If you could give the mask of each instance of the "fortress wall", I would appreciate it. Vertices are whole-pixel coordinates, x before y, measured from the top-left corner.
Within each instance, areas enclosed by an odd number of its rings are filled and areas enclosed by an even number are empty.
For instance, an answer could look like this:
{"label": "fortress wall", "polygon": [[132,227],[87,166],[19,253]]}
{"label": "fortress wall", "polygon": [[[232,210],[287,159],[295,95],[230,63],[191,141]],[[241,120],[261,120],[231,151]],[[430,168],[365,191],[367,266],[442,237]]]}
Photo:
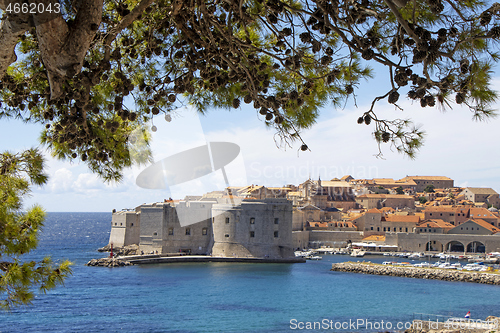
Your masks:
{"label": "fortress wall", "polygon": [[[127,212],[123,211],[120,211],[112,214],[111,229],[109,241],[108,245],[112,243],[114,247],[122,247],[126,245],[130,245],[132,243],[126,243],[130,241],[130,239],[127,239]],[[137,245],[139,241],[137,238]]]}
{"label": "fortress wall", "polygon": [[292,245],[293,249],[304,249],[309,247],[309,235],[310,231],[293,231],[292,234]]}
{"label": "fortress wall", "polygon": [[[168,206],[164,218],[164,235],[162,247],[162,253],[177,253],[182,252],[194,254],[206,254],[210,253],[210,245],[212,242],[212,225],[210,216],[211,212],[212,203],[208,202],[195,203],[191,202],[187,204],[184,202],[174,207]],[[179,215],[181,218],[179,221]]]}
{"label": "fortress wall", "polygon": [[329,246],[334,248],[338,248],[347,246],[348,241],[354,242],[358,242],[362,241],[363,237],[363,232],[353,231],[340,231],[318,230],[311,230],[309,236],[309,243],[308,247],[317,248],[321,246]]}
{"label": "fortress wall", "polygon": [[129,211],[131,212],[126,212],[125,217],[126,229],[124,246],[129,245],[136,244],[138,245],[140,241],[140,215],[134,211]]}
{"label": "fortress wall", "polygon": [[149,253],[152,251],[156,251],[161,252],[162,248],[162,244],[164,237],[164,227],[163,223],[164,215],[164,205],[159,205],[157,206],[150,206],[142,207],[141,211],[140,220],[141,218],[140,227],[140,251],[143,251],[145,253]]}
{"label": "fortress wall", "polygon": [[284,258],[293,256],[292,239],[292,203],[284,199],[263,199],[265,200],[243,201],[237,208],[229,205],[214,205],[212,211],[213,217],[214,239],[213,256],[257,257]]}
{"label": "fortress wall", "polygon": [[300,210],[296,209],[293,210],[292,221],[292,230],[295,231],[300,231],[304,229],[304,225],[305,221],[304,212]]}
{"label": "fortress wall", "polygon": [[125,243],[125,234],[126,228],[124,227],[118,227],[112,226],[110,234],[109,243],[107,244],[113,244],[114,247],[123,247]]}

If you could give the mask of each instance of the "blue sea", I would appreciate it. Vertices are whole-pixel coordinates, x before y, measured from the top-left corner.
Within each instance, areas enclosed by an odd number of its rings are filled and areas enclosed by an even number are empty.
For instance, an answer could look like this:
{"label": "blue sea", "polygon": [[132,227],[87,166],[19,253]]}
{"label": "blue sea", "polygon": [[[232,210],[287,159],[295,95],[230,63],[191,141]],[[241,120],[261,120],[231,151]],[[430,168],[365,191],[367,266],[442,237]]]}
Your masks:
{"label": "blue sea", "polygon": [[[0,314],[0,332],[194,332],[328,332],[395,331],[398,324],[407,325],[414,318],[431,316],[439,320],[448,316],[462,317],[470,310],[472,318],[484,319],[490,315],[500,316],[500,286],[354,274],[329,271],[332,263],[352,259],[344,256],[324,255],[323,260],[297,264],[190,263],[182,264],[165,264],[110,268],[84,266],[91,259],[106,255],[95,251],[108,243],[111,213],[49,213],[37,250],[30,254],[30,258],[40,258],[49,255],[56,261],[66,259],[74,261],[73,274],[64,284],[44,294],[38,294],[31,305]],[[365,256],[364,260],[380,262],[387,258]]]}

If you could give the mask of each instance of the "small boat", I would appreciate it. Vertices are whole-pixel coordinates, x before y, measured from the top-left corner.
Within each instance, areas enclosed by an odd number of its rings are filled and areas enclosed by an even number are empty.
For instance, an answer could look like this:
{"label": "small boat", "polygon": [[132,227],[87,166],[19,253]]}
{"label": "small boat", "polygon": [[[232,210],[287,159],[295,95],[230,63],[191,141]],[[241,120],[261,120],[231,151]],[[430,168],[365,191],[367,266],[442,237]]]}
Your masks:
{"label": "small boat", "polygon": [[415,253],[413,253],[407,257],[410,259],[418,259],[422,258],[422,254],[417,252]]}
{"label": "small boat", "polygon": [[365,255],[365,251],[358,250],[354,250],[350,255],[352,257],[363,257]]}
{"label": "small boat", "polygon": [[305,259],[310,260],[322,260],[322,258],[323,257],[319,256],[309,255],[311,256],[306,256]]}

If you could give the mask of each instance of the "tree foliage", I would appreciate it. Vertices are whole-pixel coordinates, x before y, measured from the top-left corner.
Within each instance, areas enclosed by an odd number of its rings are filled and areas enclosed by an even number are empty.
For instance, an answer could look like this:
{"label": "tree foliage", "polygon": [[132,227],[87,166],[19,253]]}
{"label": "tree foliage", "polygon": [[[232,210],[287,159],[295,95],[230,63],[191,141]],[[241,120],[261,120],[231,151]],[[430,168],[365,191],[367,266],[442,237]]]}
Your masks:
{"label": "tree foliage", "polygon": [[35,206],[22,213],[22,198],[30,194],[30,186],[43,184],[47,181],[47,177],[43,172],[43,158],[37,150],[31,149],[18,154],[0,153],[0,296],[0,307],[8,309],[12,307],[29,303],[34,296],[33,286],[38,286],[42,293],[62,283],[64,278],[70,274],[70,263],[66,261],[54,265],[48,256],[39,262],[33,261],[22,261],[23,256],[36,248],[38,240],[38,233],[43,226],[45,213],[41,207]]}
{"label": "tree foliage", "polygon": [[[384,119],[377,115],[375,105],[383,99],[397,107],[403,96],[425,107],[449,107],[453,102],[468,106],[478,120],[493,115],[491,105],[498,95],[489,88],[493,64],[498,60],[497,43],[500,36],[499,15],[500,5],[474,0],[283,0],[62,0],[62,13],[22,13],[6,12],[8,5],[22,0],[0,0],[0,7],[4,12],[0,37],[3,47],[0,53],[0,98],[3,106],[0,115],[44,123],[43,140],[59,158],[79,158],[107,180],[119,179],[123,168],[134,162],[129,153],[131,132],[160,113],[168,115],[187,102],[203,113],[212,108],[238,108],[244,103],[251,104],[266,124],[275,128],[284,145],[301,140],[300,132],[315,123],[320,108],[332,103],[337,108],[348,98],[354,98],[360,81],[372,77],[372,64],[386,68],[388,73],[387,93],[374,98],[370,109],[361,111],[358,123],[372,126],[375,140],[412,157],[422,144],[424,133],[407,119]],[[36,0],[47,6],[57,0]],[[147,150],[139,162],[148,161]],[[300,142],[302,151],[308,149],[306,143]]]}
{"label": "tree foliage", "polygon": [[424,192],[429,193],[433,193],[435,192],[435,188],[434,185],[430,184],[431,185],[427,185],[424,189]]}

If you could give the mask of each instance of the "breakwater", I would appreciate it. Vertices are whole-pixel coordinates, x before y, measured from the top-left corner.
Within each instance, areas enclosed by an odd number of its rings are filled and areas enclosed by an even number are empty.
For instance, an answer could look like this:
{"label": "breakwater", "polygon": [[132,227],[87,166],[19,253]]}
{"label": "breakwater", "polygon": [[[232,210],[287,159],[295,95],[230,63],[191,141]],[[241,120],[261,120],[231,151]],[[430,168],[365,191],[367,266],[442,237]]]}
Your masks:
{"label": "breakwater", "polygon": [[331,270],[336,271],[367,274],[414,278],[427,279],[432,279],[448,281],[470,282],[487,284],[500,285],[500,275],[498,274],[485,272],[475,272],[452,270],[448,269],[430,268],[411,267],[405,266],[404,267],[398,266],[383,265],[361,262],[344,262],[332,264]]}
{"label": "breakwater", "polygon": [[209,262],[258,263],[284,263],[288,264],[295,263],[304,263],[307,261],[303,258],[259,258],[251,257],[247,258],[229,257],[217,257],[197,255],[169,256],[170,255],[137,255],[133,256],[116,257],[112,259],[108,258],[94,259],[91,260],[85,265],[90,266],[95,266],[114,267],[145,264],[177,263]]}

